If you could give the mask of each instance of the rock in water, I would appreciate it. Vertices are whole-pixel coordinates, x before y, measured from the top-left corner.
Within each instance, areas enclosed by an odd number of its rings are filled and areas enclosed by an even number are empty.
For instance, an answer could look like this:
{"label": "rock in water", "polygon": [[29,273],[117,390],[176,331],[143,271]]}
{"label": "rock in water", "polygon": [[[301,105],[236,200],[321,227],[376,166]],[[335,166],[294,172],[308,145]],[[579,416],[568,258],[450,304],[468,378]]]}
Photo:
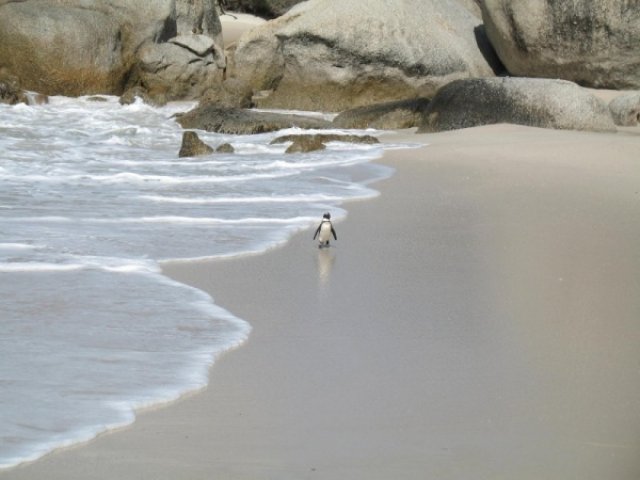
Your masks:
{"label": "rock in water", "polygon": [[194,131],[187,131],[183,133],[182,144],[179,153],[179,157],[191,157],[205,155],[212,153],[214,149],[202,141]]}
{"label": "rock in water", "polygon": [[285,135],[277,137],[270,142],[270,145],[289,142],[295,142],[305,138],[315,142],[325,143],[332,142],[341,142],[367,144],[376,144],[380,143],[376,137],[369,135],[334,134],[326,134],[323,133],[319,134],[297,134]]}
{"label": "rock in water", "polygon": [[298,136],[298,138],[294,138],[292,144],[286,149],[285,153],[303,153],[315,151],[322,150],[326,149],[326,147],[318,137],[312,136]]}
{"label": "rock in water", "polygon": [[573,0],[569,1],[553,0],[517,1],[509,0],[482,0],[483,17],[487,34],[503,64],[512,75],[564,79],[573,81],[585,86],[600,88],[623,89],[640,87],[640,2],[633,0]]}
{"label": "rock in water", "polygon": [[209,103],[201,105],[194,109],[177,117],[178,123],[184,128],[191,128],[227,134],[251,134],[269,132],[293,127],[304,128],[332,128],[331,122],[324,120],[300,115],[282,114],[221,107],[216,104]]}
{"label": "rock in water", "polygon": [[19,103],[28,103],[27,96],[25,92],[21,88],[19,79],[15,76],[7,73],[5,70],[0,68],[0,103],[12,105]]}
{"label": "rock in water", "polygon": [[606,104],[585,89],[572,82],[557,80],[522,78],[487,78],[455,81],[442,88],[432,100],[424,112],[423,119],[419,132],[433,132],[458,129],[490,124],[509,123],[544,128],[598,131],[615,131],[616,129]]}
{"label": "rock in water", "polygon": [[456,79],[480,76],[493,76],[494,72],[486,57],[494,52],[481,52],[477,34],[482,22],[457,0],[405,0],[398,2],[383,0],[354,1],[336,0],[311,0],[297,5],[283,16],[248,32],[240,38],[235,54],[235,75],[251,84],[254,91],[274,90],[272,94],[259,101],[258,106],[323,111],[339,111],[359,106],[411,97],[430,96],[441,86]]}
{"label": "rock in water", "polygon": [[223,143],[217,147],[215,151],[218,153],[234,153],[235,151],[234,147],[231,144],[227,143]]}

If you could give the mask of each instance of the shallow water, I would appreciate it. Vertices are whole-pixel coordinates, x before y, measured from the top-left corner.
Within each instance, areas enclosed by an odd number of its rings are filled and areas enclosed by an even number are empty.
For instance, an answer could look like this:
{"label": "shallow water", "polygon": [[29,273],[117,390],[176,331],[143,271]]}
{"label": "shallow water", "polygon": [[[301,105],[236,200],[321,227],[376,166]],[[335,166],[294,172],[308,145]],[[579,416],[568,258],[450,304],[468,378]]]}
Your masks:
{"label": "shallow water", "polygon": [[326,210],[338,219],[346,214],[340,205],[346,199],[373,197],[378,193],[366,185],[391,173],[390,169],[370,162],[382,154],[383,145],[356,145],[334,142],[324,152],[284,155],[287,144],[268,145],[276,135],[297,130],[250,136],[230,136],[201,132],[199,137],[212,146],[230,142],[237,153],[178,159],[182,130],[171,117],[174,113],[188,110],[194,104],[180,103],[157,109],[141,104],[120,107],[115,97],[103,102],[55,97],[46,106],[0,106],[0,351],[0,469],[36,458],[57,447],[86,440],[107,429],[133,422],[136,408],[168,401],[207,384],[207,370],[219,353],[244,342],[251,326],[216,305],[207,294],[162,276],[159,264],[162,260],[224,256],[262,251],[288,239],[294,232],[314,224]]}

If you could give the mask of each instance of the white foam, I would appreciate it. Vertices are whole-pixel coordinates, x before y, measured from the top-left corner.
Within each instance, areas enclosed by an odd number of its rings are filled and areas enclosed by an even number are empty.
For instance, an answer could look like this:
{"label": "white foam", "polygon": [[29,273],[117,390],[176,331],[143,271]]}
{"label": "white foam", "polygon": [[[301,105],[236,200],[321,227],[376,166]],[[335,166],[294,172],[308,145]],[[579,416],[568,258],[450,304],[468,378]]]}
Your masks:
{"label": "white foam", "polygon": [[[233,136],[202,132],[201,139],[214,146],[230,141],[237,153],[178,159],[182,130],[170,115],[193,108],[195,101],[155,108],[139,102],[121,107],[117,97],[106,97],[106,103],[52,96],[49,104],[37,106],[0,106],[0,148],[4,154],[0,173],[0,261],[3,333],[10,337],[0,365],[0,378],[12,388],[0,389],[0,465],[8,466],[40,456],[51,449],[89,439],[103,430],[132,422],[135,409],[171,399],[206,384],[208,367],[222,351],[243,343],[251,327],[214,304],[208,295],[162,276],[157,262],[164,259],[209,258],[259,252],[286,241],[296,231],[315,223],[327,209],[338,219],[346,214],[339,206],[343,200],[376,195],[365,184],[390,172],[367,163],[385,148],[334,143],[320,153],[284,155],[285,146],[268,144],[275,136],[303,132],[298,128],[256,135]],[[23,399],[48,398],[44,406]],[[26,355],[36,344],[40,355]]]}
{"label": "white foam", "polygon": [[32,244],[18,243],[0,243],[0,250],[32,250],[38,248],[38,246]]}
{"label": "white foam", "polygon": [[269,196],[241,197],[190,197],[192,198],[153,195],[141,195],[139,199],[163,203],[169,203],[199,205],[234,204],[271,203],[304,203],[327,202],[340,202],[344,198],[334,195],[327,195],[318,194],[314,195],[291,195]]}
{"label": "white foam", "polygon": [[7,273],[30,272],[67,272],[80,270],[87,267],[82,264],[60,264],[41,262],[2,262],[0,265],[0,272]]}

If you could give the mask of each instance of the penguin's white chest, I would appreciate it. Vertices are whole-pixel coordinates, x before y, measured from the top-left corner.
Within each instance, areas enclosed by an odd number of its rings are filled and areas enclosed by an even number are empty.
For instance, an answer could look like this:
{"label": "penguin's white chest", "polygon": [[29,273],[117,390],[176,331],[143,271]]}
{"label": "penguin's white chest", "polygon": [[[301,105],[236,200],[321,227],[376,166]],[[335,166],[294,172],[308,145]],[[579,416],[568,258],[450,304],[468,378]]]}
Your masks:
{"label": "penguin's white chest", "polygon": [[319,237],[319,241],[322,243],[329,241],[331,237],[331,223],[329,222],[322,222],[320,229]]}

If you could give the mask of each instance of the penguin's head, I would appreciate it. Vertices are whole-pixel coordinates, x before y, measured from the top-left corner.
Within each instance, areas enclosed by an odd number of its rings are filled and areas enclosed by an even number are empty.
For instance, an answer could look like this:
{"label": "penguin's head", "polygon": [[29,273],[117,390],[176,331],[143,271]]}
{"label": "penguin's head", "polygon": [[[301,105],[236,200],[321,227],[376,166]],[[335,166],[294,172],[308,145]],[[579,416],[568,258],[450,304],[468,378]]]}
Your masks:
{"label": "penguin's head", "polygon": [[328,213],[324,213],[323,218],[329,220],[330,220],[331,216],[330,213],[326,212]]}

